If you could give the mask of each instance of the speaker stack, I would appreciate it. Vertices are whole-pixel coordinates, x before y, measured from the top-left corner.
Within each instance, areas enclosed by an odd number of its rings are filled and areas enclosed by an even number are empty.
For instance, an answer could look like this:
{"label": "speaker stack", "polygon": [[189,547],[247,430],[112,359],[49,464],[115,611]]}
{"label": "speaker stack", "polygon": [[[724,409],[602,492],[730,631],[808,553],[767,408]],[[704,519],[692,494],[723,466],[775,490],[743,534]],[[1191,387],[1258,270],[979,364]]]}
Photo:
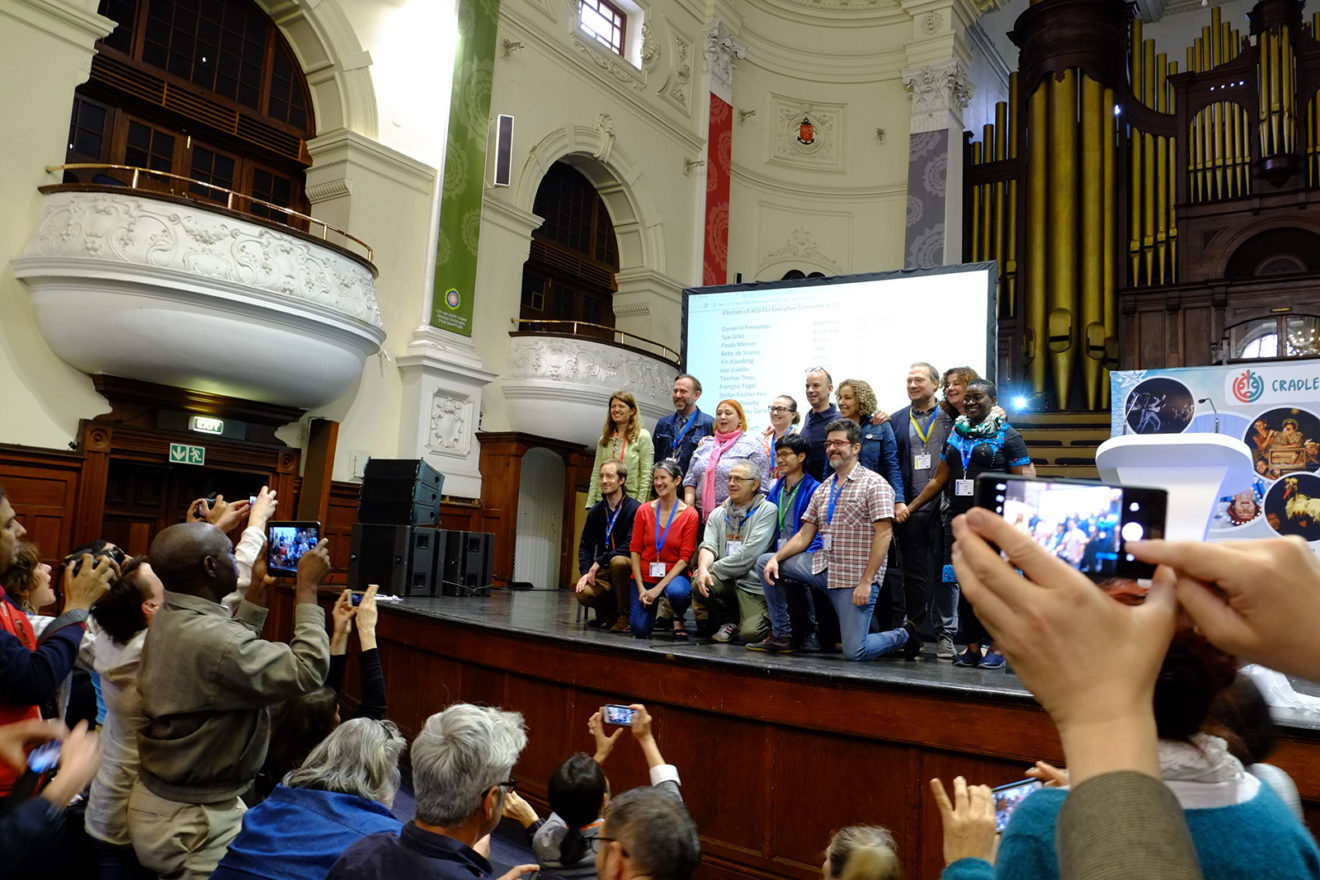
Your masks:
{"label": "speaker stack", "polygon": [[400,596],[489,595],[493,552],[493,534],[438,529],[443,476],[422,459],[370,459],[365,468],[359,499],[358,522],[353,525],[348,582],[353,589],[363,589],[370,583],[378,583],[383,590]]}

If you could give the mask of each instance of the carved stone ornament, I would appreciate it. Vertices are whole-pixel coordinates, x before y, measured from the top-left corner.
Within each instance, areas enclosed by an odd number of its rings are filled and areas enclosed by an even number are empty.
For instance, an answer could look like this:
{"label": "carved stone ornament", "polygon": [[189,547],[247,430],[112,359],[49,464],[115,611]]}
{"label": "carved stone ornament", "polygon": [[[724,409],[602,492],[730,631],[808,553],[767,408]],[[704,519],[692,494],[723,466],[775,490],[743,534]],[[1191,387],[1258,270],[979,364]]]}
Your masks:
{"label": "carved stone ornament", "polygon": [[646,74],[621,56],[606,48],[575,25],[571,34],[571,41],[582,57],[591,62],[591,67],[603,76],[619,84],[638,90],[646,89]]}
{"label": "carved stone ornament", "polygon": [[732,105],[732,82],[735,63],[746,56],[747,44],[739,41],[723,21],[718,18],[706,37],[705,57],[711,67],[712,77],[711,92]]}
{"label": "carved stone ornament", "polygon": [[615,142],[614,125],[611,115],[602,112],[596,118],[594,128],[600,139],[600,144],[594,156],[603,163],[608,163]]}
{"label": "carved stone ornament", "polygon": [[960,118],[961,110],[966,107],[975,89],[957,60],[949,60],[935,65],[901,71],[902,81],[912,100],[910,133],[915,134],[948,129],[954,122],[950,117]]}
{"label": "carved stone ornament", "polygon": [[689,109],[690,87],[692,75],[692,56],[693,42],[675,32],[673,38],[674,58],[670,73],[661,91],[662,95],[686,113]]}
{"label": "carved stone ornament", "polygon": [[427,449],[434,454],[463,458],[469,454],[474,433],[471,427],[474,406],[471,398],[457,396],[438,389],[433,396],[428,434]]}
{"label": "carved stone ornament", "polygon": [[805,260],[831,269],[835,275],[842,271],[842,266],[834,259],[821,250],[810,230],[799,226],[791,232],[785,244],[767,254],[768,262],[774,262],[789,259]]}
{"label": "carved stone ornament", "polygon": [[649,71],[653,69],[660,61],[663,53],[660,38],[656,35],[656,30],[649,17],[644,20],[642,28],[642,36],[641,59],[643,67]]}
{"label": "carved stone ornament", "polygon": [[126,193],[52,193],[45,197],[41,224],[27,246],[25,256],[93,259],[182,272],[220,282],[252,288],[321,306],[381,328],[382,322],[371,270],[333,249],[234,216]]}
{"label": "carved stone ornament", "polygon": [[[821,170],[843,170],[843,162],[845,138],[843,104],[812,102],[772,94],[771,111],[774,122],[771,137],[771,162]],[[804,142],[802,135],[803,119],[809,119],[813,136],[809,142]]]}
{"label": "carved stone ornament", "polygon": [[511,352],[510,368],[504,375],[506,383],[510,379],[538,379],[599,387],[605,394],[623,387],[631,390],[637,397],[664,400],[672,388],[674,369],[652,357],[602,344],[569,339],[520,337]]}

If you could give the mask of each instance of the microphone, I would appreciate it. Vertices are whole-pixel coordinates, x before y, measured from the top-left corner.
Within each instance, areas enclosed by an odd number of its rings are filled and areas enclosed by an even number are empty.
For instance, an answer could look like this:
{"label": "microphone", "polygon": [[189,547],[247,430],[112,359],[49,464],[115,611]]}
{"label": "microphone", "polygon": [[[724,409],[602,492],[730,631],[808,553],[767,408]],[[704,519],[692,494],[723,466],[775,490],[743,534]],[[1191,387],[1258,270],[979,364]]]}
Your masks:
{"label": "microphone", "polygon": [[1214,433],[1218,434],[1220,431],[1220,424],[1218,412],[1213,400],[1208,396],[1197,400],[1198,403],[1208,403],[1212,409],[1214,416]]}

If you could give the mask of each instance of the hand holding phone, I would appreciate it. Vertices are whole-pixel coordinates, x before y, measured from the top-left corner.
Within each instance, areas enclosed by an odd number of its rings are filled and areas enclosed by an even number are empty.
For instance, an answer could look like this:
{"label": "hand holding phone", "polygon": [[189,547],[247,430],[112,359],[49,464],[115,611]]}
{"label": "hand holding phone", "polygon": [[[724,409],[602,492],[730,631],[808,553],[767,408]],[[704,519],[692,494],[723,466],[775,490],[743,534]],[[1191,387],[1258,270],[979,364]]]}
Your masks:
{"label": "hand holding phone", "polygon": [[992,795],[996,821],[996,831],[1002,833],[1007,825],[1012,814],[1017,808],[1029,795],[1042,788],[1042,783],[1036,779],[1027,779],[997,787],[992,790]]}
{"label": "hand holding phone", "polygon": [[603,707],[604,723],[623,726],[632,726],[634,719],[635,711],[628,706],[616,704],[608,704]]}
{"label": "hand holding phone", "polygon": [[297,573],[299,560],[307,553],[315,548],[320,540],[321,524],[316,521],[274,521],[267,524],[267,571],[273,575],[291,576]]}

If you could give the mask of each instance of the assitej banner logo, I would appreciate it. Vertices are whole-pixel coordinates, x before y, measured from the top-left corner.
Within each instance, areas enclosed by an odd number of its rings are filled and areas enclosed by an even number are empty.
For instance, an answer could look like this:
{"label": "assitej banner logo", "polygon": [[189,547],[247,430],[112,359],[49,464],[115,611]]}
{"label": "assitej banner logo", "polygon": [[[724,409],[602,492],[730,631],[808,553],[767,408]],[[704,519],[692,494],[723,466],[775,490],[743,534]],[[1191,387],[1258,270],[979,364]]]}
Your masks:
{"label": "assitej banner logo", "polygon": [[1226,374],[1225,393],[1237,405],[1288,403],[1293,405],[1320,400],[1320,372],[1313,365],[1308,368],[1284,367],[1274,368],[1264,367],[1235,369]]}

